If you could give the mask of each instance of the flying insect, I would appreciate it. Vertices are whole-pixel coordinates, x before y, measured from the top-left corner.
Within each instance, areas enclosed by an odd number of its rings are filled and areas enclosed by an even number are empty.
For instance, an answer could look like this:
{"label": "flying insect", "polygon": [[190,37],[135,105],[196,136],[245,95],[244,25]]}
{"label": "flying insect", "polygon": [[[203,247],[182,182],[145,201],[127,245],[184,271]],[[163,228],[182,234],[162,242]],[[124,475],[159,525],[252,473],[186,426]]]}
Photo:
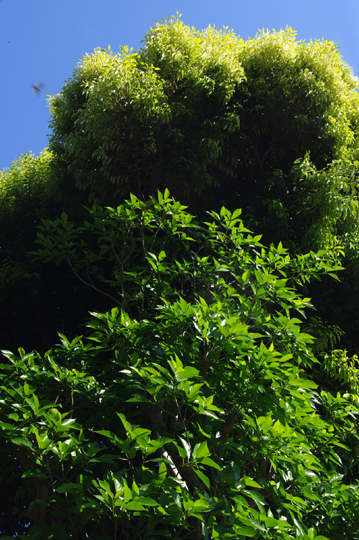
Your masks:
{"label": "flying insect", "polygon": [[45,85],[43,83],[39,82],[37,83],[32,85],[32,91],[35,95],[39,95],[39,92],[43,92],[42,87],[43,89]]}

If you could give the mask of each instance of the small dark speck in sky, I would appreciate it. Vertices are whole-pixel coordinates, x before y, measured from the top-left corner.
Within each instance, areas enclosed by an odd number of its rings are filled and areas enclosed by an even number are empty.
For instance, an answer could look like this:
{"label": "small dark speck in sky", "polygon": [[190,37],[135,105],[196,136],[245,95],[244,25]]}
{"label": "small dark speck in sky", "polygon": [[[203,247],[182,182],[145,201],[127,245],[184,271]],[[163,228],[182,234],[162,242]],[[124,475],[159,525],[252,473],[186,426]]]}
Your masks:
{"label": "small dark speck in sky", "polygon": [[43,92],[42,88],[45,86],[43,83],[39,82],[34,85],[32,85],[32,90],[35,95],[39,95],[40,92]]}

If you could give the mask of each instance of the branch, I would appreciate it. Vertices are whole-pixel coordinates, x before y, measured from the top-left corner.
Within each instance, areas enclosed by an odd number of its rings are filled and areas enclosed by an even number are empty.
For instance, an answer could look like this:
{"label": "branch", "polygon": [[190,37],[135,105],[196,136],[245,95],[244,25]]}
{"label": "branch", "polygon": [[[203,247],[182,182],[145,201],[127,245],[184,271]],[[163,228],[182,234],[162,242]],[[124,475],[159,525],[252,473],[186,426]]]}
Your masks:
{"label": "branch", "polygon": [[100,294],[104,295],[114,301],[116,304],[120,305],[122,304],[118,300],[107,293],[99,289],[93,284],[87,269],[87,273],[89,280],[89,282],[87,282],[83,279],[80,276],[74,269],[70,260],[68,256],[64,257],[66,261],[69,265],[75,276],[85,285],[93,289]]}

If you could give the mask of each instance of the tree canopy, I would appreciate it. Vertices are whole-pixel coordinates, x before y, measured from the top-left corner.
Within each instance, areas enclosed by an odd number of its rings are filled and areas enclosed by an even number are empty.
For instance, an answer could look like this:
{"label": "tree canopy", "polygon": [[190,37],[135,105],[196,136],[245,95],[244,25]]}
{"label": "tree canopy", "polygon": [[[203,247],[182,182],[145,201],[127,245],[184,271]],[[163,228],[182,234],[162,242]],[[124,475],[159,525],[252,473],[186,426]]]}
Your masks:
{"label": "tree canopy", "polygon": [[1,486],[0,536],[30,539],[156,539],[162,537],[193,540],[223,538],[270,540],[359,540],[359,500],[358,441],[359,387],[358,160],[358,81],[332,41],[297,41],[294,30],[264,31],[245,42],[228,28],[198,31],[174,17],[153,25],[137,53],[123,46],[117,54],[109,47],[84,56],[59,94],[50,99],[52,133],[49,147],[38,157],[26,153],[0,174],[0,344],[3,354],[0,370]]}
{"label": "tree canopy", "polygon": [[[331,248],[339,242],[348,258],[341,286],[324,281],[323,287],[316,285],[309,292],[326,323],[344,326],[347,336],[346,346],[352,353],[358,349],[356,306],[359,300],[357,264],[358,226],[358,81],[351,69],[342,59],[337,45],[326,40],[306,42],[296,40],[296,33],[290,28],[276,32],[263,31],[245,42],[228,29],[219,31],[212,27],[200,32],[183,24],[181,20],[174,18],[157,24],[146,34],[142,48],[138,53],[123,47],[120,53],[102,49],[84,57],[59,95],[52,98],[50,104],[53,117],[50,148],[56,158],[56,183],[59,193],[72,193],[74,185],[85,190],[84,199],[110,205],[119,203],[131,192],[144,198],[166,188],[195,214],[203,219],[207,210],[219,210],[223,204],[231,210],[242,208],[245,221],[268,244],[282,242],[294,253]],[[314,299],[326,296],[328,300],[320,305]],[[337,315],[331,316],[330,303]]]}
{"label": "tree canopy", "polygon": [[[209,221],[201,225],[166,193],[146,203],[134,197],[116,209],[92,208],[90,221],[77,229],[64,213],[60,219],[43,224],[47,234],[39,233],[39,257],[63,258],[98,288],[109,285],[120,305],[105,313],[93,312],[88,322],[89,334],[70,341],[60,334],[60,344],[45,354],[3,352],[8,361],[1,366],[2,468],[17,487],[17,505],[24,519],[34,522],[23,538],[190,538],[237,538],[300,539],[355,538],[359,508],[359,486],[352,482],[357,473],[358,405],[352,396],[321,391],[306,373],[317,363],[310,348],[313,338],[302,331],[298,315],[310,307],[310,301],[296,293],[295,285],[341,269],[332,255],[312,253],[291,258],[282,246],[266,248],[243,225],[239,212],[210,213]],[[94,253],[82,236],[88,230],[98,237],[98,249]],[[110,260],[112,269],[109,275],[99,275],[96,260]]]}
{"label": "tree canopy", "polygon": [[297,160],[310,159],[314,167],[321,170],[335,161],[349,159],[356,153],[359,97],[357,92],[358,82],[349,66],[343,61],[335,44],[324,40],[306,43],[297,41],[293,29],[271,33],[264,31],[246,42],[227,29],[218,31],[211,27],[201,32],[186,26],[179,20],[173,19],[154,26],[146,35],[143,47],[138,53],[124,48],[117,55],[111,50],[98,49],[91,55],[86,55],[61,93],[50,100],[53,132],[50,142],[51,150],[66,163],[66,181],[88,189],[95,200],[118,199],[132,191],[138,195],[155,194],[157,189],[169,188],[172,194],[198,211],[211,208],[220,201],[233,209],[251,207],[263,221],[264,199],[272,198],[281,202],[286,193],[270,192],[268,186],[278,185],[278,170],[285,174],[287,191],[296,204],[298,186],[290,182],[288,175]]}

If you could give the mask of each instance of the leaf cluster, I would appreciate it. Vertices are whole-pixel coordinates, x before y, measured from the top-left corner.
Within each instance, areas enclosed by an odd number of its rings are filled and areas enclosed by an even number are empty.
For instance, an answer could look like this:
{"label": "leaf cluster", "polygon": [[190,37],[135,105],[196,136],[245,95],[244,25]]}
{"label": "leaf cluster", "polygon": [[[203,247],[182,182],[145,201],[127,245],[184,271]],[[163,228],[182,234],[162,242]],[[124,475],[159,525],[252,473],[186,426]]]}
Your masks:
{"label": "leaf cluster", "polygon": [[3,463],[9,470],[21,471],[22,479],[9,476],[17,486],[23,517],[33,523],[23,538],[142,538],[247,538],[324,540],[344,531],[344,538],[357,538],[358,486],[352,478],[356,466],[353,453],[358,441],[357,405],[351,398],[321,390],[306,374],[315,361],[311,347],[312,337],[302,331],[300,319],[311,303],[296,292],[295,286],[328,272],[334,275],[340,269],[334,253],[308,254],[291,258],[282,246],[266,248],[243,225],[239,212],[211,212],[207,223],[200,224],[165,192],[145,203],[134,197],[116,209],[91,208],[91,220],[78,228],[65,215],[51,223],[47,221],[39,235],[39,257],[65,258],[80,278],[117,300],[118,306],[107,312],[92,312],[86,336],[72,341],[60,334],[61,343],[46,355],[4,352],[6,359],[0,370],[1,391],[0,412]]}

